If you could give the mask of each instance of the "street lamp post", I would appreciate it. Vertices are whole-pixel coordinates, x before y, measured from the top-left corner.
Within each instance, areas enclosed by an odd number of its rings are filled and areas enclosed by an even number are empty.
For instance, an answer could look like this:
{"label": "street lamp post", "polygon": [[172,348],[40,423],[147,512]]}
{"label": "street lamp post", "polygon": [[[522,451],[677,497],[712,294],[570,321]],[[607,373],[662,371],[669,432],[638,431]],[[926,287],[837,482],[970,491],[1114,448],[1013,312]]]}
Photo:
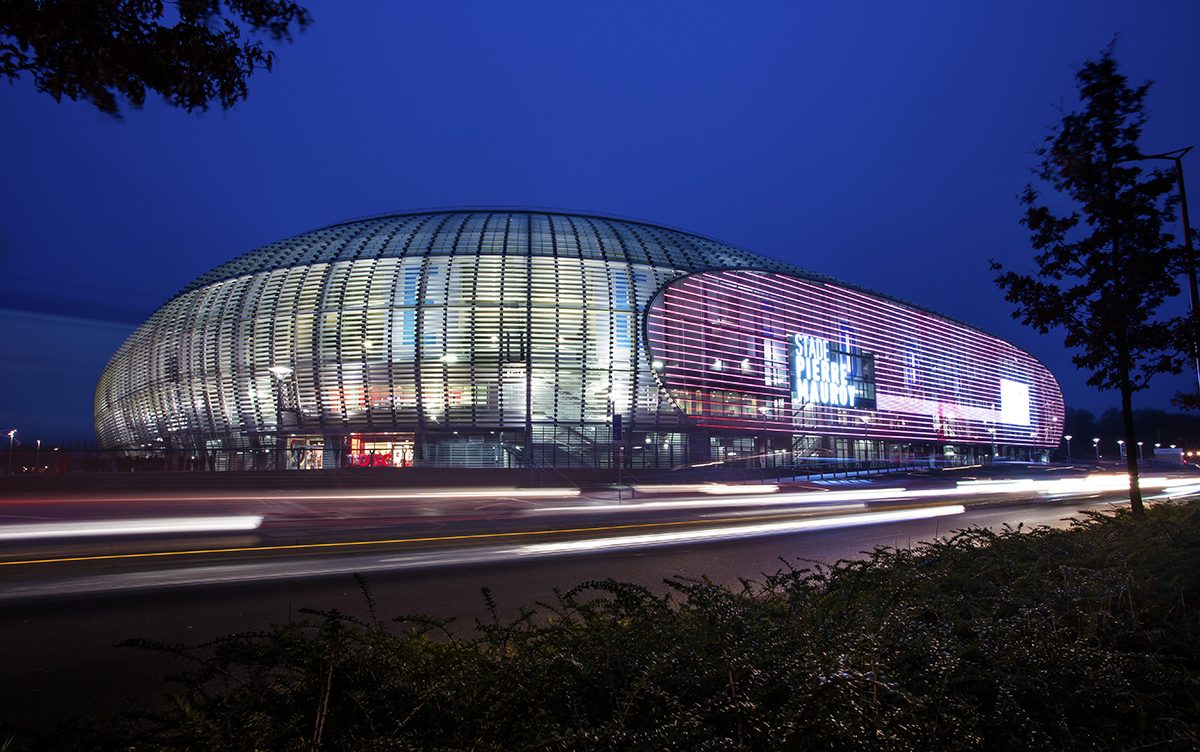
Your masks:
{"label": "street lamp post", "polygon": [[1137,444],[1138,448],[1139,462],[1144,462],[1144,457],[1143,442],[1138,440]]}
{"label": "street lamp post", "polygon": [[7,434],[10,439],[10,446],[7,465],[7,473],[11,475],[12,473],[12,457],[15,440],[16,429],[11,429]]}
{"label": "street lamp post", "polygon": [[1119,459],[1124,460],[1125,458],[1125,442],[1122,438],[1117,440],[1119,451]]}
{"label": "street lamp post", "polygon": [[1067,453],[1067,460],[1070,461],[1071,459],[1071,447],[1070,443],[1073,437],[1072,435],[1065,435],[1064,438],[1066,443]]}
{"label": "street lamp post", "polygon": [[[1198,291],[1196,260],[1192,240],[1182,158],[1192,150],[1192,145],[1180,149],[1149,155],[1138,154],[1125,161],[1168,160],[1174,163],[1176,180],[1178,184],[1184,238],[1185,260],[1185,271],[1188,283],[1189,305],[1189,317],[1196,326],[1197,306],[1200,295]],[[1196,373],[1198,393],[1200,393],[1200,342],[1192,341],[1193,357]]]}
{"label": "street lamp post", "polygon": [[1092,439],[1094,447],[1097,461],[1101,460],[1100,459],[1100,447],[1099,449],[1100,442],[1100,438],[1096,437]]}
{"label": "street lamp post", "polygon": [[864,435],[864,447],[866,466],[868,470],[871,468],[872,458],[872,449],[869,436],[870,417],[865,415],[860,418],[863,425]]}
{"label": "street lamp post", "polygon": [[274,378],[276,387],[276,470],[286,469],[286,448],[284,444],[284,427],[283,423],[284,401],[284,391],[287,380],[294,374],[294,369],[288,366],[276,365],[268,369]]}

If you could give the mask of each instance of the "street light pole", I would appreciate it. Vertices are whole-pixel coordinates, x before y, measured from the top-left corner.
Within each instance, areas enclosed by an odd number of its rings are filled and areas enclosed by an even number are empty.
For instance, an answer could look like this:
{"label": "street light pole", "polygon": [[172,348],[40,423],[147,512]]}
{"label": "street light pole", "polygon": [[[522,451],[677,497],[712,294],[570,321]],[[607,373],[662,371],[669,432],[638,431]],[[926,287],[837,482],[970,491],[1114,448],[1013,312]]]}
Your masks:
{"label": "street light pole", "polygon": [[1100,451],[1099,447],[1100,443],[1100,438],[1098,437],[1093,438],[1093,443],[1096,455],[1097,462],[1100,460]]}
{"label": "street light pole", "polygon": [[1138,448],[1139,462],[1144,462],[1143,442],[1138,440],[1137,444]]}
{"label": "street light pole", "polygon": [[284,444],[284,427],[283,423],[284,401],[284,392],[286,381],[294,373],[294,369],[288,366],[276,365],[268,369],[276,381],[276,470],[286,470],[286,448]]}
{"label": "street light pole", "polygon": [[[1147,155],[1139,154],[1125,161],[1168,160],[1173,162],[1179,191],[1184,238],[1185,260],[1185,271],[1188,283],[1189,305],[1189,316],[1195,329],[1197,325],[1197,305],[1200,300],[1197,278],[1197,267],[1193,245],[1183,168],[1182,158],[1192,150],[1192,145],[1176,150]],[[1200,341],[1192,340],[1193,357],[1196,374],[1198,394],[1200,394]],[[1194,331],[1192,336],[1200,336]]]}
{"label": "street light pole", "polygon": [[7,434],[10,439],[10,447],[7,465],[7,474],[12,475],[12,456],[15,439],[16,429],[11,429]]}
{"label": "street light pole", "polygon": [[869,436],[870,416],[862,416],[861,419],[864,431],[865,453],[866,463],[868,470],[871,468],[872,460],[871,454],[873,454]]}
{"label": "street light pole", "polygon": [[1071,448],[1070,443],[1073,437],[1072,435],[1065,435],[1064,438],[1066,442],[1067,450],[1067,460],[1070,461],[1071,459]]}

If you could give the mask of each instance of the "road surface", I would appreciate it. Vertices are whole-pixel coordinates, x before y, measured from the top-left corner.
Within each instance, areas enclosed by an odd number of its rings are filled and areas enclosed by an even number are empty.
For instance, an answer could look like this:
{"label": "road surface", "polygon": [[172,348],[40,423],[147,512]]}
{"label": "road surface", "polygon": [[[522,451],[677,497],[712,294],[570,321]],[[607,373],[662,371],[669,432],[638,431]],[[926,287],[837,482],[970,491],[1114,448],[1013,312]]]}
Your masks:
{"label": "road surface", "polygon": [[[365,602],[351,573],[364,573],[383,616],[418,614],[455,618],[459,633],[470,634],[475,619],[486,617],[480,588],[489,587],[506,617],[583,581],[610,577],[662,589],[663,579],[708,577],[725,585],[779,570],[785,561],[831,561],[853,557],[880,545],[907,547],[963,527],[1013,524],[1062,526],[1082,510],[1113,508],[1121,498],[1120,488],[1094,484],[1055,494],[1009,477],[1000,488],[987,478],[950,483],[909,478],[890,482],[785,489],[767,493],[644,492],[634,501],[603,496],[523,497],[513,490],[448,497],[397,498],[359,493],[199,499],[81,499],[7,503],[1,531],[50,532],[52,537],[16,538],[0,544],[0,645],[6,681],[0,683],[0,702],[9,723],[40,724],[86,713],[112,711],[125,699],[143,703],[163,697],[162,675],[181,666],[163,655],[113,646],[133,636],[169,643],[198,643],[228,633],[255,630],[301,618],[304,606],[365,615]],[[93,534],[85,525],[118,520],[209,519],[221,517],[262,517],[251,531]],[[1195,478],[1173,480],[1174,493],[1192,493]],[[85,534],[71,538],[69,526],[82,524]]]}

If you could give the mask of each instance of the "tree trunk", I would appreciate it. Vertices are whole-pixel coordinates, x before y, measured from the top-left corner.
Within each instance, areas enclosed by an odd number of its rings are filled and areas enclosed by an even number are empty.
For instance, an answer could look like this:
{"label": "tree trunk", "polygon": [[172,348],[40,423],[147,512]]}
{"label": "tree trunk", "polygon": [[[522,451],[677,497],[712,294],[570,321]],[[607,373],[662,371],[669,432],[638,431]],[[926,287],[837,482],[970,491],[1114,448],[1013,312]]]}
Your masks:
{"label": "tree trunk", "polygon": [[1126,380],[1121,387],[1122,413],[1124,428],[1125,450],[1126,463],[1129,477],[1129,492],[1132,516],[1137,520],[1145,520],[1145,512],[1140,489],[1137,450],[1132,405],[1132,389]]}

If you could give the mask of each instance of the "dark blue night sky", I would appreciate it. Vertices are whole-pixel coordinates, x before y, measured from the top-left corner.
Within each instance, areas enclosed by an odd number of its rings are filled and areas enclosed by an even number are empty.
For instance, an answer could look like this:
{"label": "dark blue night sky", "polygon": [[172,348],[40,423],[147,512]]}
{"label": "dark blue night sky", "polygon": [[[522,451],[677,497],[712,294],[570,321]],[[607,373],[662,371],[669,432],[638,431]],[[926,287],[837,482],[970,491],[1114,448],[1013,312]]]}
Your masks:
{"label": "dark blue night sky", "polygon": [[[1073,71],[1119,35],[1116,55],[1133,80],[1154,79],[1145,149],[1162,151],[1200,142],[1200,45],[1194,44],[1200,5],[1193,0],[1126,2],[907,2],[311,3],[316,24],[280,52],[276,71],[252,79],[250,99],[230,111],[191,115],[153,103],[116,121],[83,104],[56,103],[24,81],[0,88],[0,332],[0,428],[16,427],[25,440],[91,439],[91,392],[107,358],[140,321],[192,278],[242,251],[334,221],[382,212],[465,205],[540,206],[634,217],[693,231],[931,308],[1006,338],[1043,360],[1061,381],[1068,406],[1104,410],[1118,398],[1088,389],[1054,336],[1042,337],[1012,321],[986,263],[990,256],[1020,266],[1032,258],[1016,198],[1034,162],[1031,149],[1074,101]],[[1178,378],[1141,395],[1135,406],[1164,407],[1186,381]],[[1193,195],[1200,195],[1200,156],[1190,156]]]}

